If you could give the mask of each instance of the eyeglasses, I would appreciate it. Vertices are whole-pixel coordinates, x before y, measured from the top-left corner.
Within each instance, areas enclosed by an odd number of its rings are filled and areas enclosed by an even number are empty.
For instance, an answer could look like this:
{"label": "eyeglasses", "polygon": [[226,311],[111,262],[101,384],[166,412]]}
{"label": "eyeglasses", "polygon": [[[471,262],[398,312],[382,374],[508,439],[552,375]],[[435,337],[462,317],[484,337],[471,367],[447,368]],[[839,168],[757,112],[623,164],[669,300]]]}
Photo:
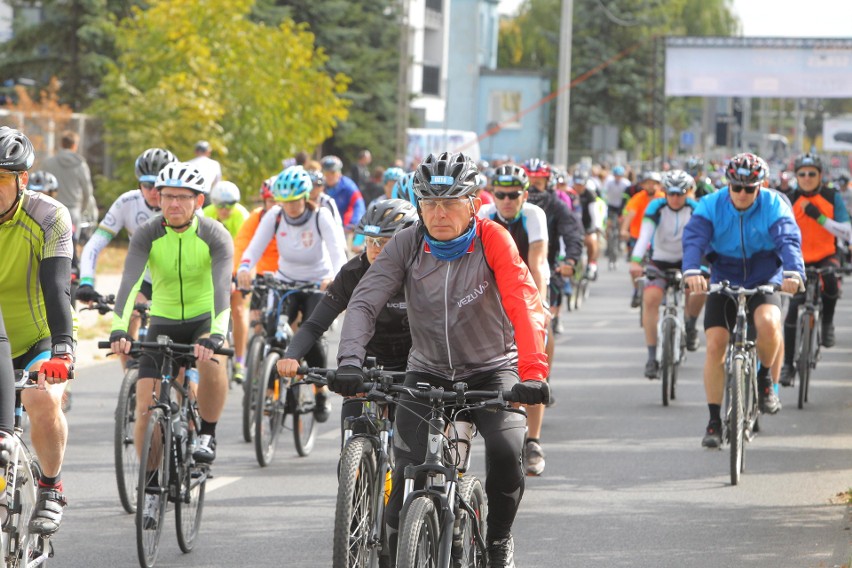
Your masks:
{"label": "eyeglasses", "polygon": [[494,191],[494,197],[499,200],[502,200],[507,198],[514,201],[518,199],[523,193],[523,191],[508,192]]}
{"label": "eyeglasses", "polygon": [[435,212],[439,206],[447,213],[455,212],[459,212],[465,209],[468,204],[467,200],[455,198],[428,198],[419,200],[419,205],[424,212]]}
{"label": "eyeglasses", "polygon": [[372,247],[381,249],[389,242],[390,238],[372,237],[366,237],[366,241],[367,245]]}
{"label": "eyeglasses", "polygon": [[171,201],[178,202],[182,204],[188,203],[196,198],[196,195],[192,194],[166,194],[160,193],[160,199],[165,202]]}
{"label": "eyeglasses", "polygon": [[680,197],[685,197],[686,193],[684,192],[676,191],[670,192],[672,191],[668,192],[667,191],[667,196]]}
{"label": "eyeglasses", "polygon": [[227,203],[220,203],[216,204],[217,209],[218,208],[227,209],[231,209],[235,206],[236,202],[231,202]]}
{"label": "eyeglasses", "polygon": [[140,182],[140,188],[144,190],[150,191],[154,189],[155,189],[155,184],[150,182]]}
{"label": "eyeglasses", "polygon": [[798,172],[796,173],[797,177],[804,178],[806,177],[811,178],[817,177],[820,173],[813,171],[808,171],[804,172]]}
{"label": "eyeglasses", "polygon": [[16,178],[19,174],[19,172],[4,171],[0,171],[0,180],[11,180]]}
{"label": "eyeglasses", "polygon": [[730,184],[729,188],[732,192],[737,193],[744,191],[748,194],[754,194],[757,190],[759,186],[755,185],[748,186],[736,184]]}

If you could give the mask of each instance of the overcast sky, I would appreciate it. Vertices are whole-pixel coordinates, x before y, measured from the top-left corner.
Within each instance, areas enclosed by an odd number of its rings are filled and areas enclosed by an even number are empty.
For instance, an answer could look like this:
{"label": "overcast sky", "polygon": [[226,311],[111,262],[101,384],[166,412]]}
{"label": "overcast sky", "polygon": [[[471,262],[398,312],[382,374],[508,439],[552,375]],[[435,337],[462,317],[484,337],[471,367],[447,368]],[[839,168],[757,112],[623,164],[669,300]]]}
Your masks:
{"label": "overcast sky", "polygon": [[[852,3],[848,0],[733,0],[733,6],[741,21],[744,36],[799,37],[852,37]],[[499,9],[501,13],[513,14],[524,0],[501,0]],[[574,0],[575,5],[579,2],[588,3],[603,2],[613,10],[618,6],[611,0]]]}

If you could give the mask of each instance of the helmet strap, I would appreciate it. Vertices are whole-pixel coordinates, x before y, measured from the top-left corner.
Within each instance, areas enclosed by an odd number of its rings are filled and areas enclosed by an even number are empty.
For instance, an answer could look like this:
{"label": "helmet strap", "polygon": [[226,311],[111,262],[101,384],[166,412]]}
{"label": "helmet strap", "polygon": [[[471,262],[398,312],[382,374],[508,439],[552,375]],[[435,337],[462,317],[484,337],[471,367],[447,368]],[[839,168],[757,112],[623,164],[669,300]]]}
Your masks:
{"label": "helmet strap", "polygon": [[0,219],[2,219],[12,211],[16,208],[21,198],[23,191],[20,187],[20,181],[19,184],[19,188],[15,199],[10,207],[6,210],[0,214]]}

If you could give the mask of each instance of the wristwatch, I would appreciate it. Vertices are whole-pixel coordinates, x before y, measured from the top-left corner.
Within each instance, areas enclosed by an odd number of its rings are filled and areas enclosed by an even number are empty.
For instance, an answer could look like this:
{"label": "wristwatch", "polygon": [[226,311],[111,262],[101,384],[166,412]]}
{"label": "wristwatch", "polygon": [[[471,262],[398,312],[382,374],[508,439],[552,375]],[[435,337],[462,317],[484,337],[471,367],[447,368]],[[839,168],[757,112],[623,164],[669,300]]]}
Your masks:
{"label": "wristwatch", "polygon": [[74,354],[72,346],[66,343],[59,343],[52,346],[51,356],[55,358],[56,357],[66,357],[72,360],[74,359]]}

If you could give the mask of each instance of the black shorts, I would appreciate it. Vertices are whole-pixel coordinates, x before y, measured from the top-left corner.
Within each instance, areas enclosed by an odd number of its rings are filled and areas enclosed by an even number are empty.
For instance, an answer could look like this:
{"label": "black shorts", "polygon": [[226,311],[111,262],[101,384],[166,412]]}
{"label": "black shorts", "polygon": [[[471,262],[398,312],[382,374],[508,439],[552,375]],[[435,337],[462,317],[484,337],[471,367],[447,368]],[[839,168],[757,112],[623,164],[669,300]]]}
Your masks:
{"label": "black shorts", "polygon": [[[704,330],[714,327],[724,327],[731,333],[736,322],[737,308],[737,300],[723,294],[709,294],[705,306]],[[753,314],[757,307],[764,304],[769,304],[781,307],[781,298],[779,294],[766,295],[758,293],[748,299],[748,316],[749,332],[748,337],[752,339],[756,336],[756,330],[754,325]]]}
{"label": "black shorts", "polygon": [[150,302],[152,298],[152,286],[151,282],[145,281],[143,279],[139,292],[145,296],[146,300]]}
{"label": "black shorts", "polygon": [[[205,318],[187,322],[164,323],[165,320],[159,319],[156,323],[152,321],[149,327],[146,340],[154,343],[159,335],[167,335],[174,343],[183,344],[193,344],[202,336],[210,332],[211,328],[211,320],[209,316]],[[140,357],[139,364],[139,378],[159,378],[163,357],[158,354],[149,353]]]}
{"label": "black shorts", "polygon": [[33,345],[26,352],[12,359],[12,367],[16,370],[31,370],[30,366],[34,363],[46,361],[50,358],[52,347],[52,341],[49,336],[40,340]]}
{"label": "black shorts", "polygon": [[[674,269],[681,270],[682,266],[682,262],[671,262],[651,260],[647,263],[664,273],[668,270]],[[665,291],[666,285],[666,278],[662,277],[647,279],[644,286],[646,288],[655,287]]]}

